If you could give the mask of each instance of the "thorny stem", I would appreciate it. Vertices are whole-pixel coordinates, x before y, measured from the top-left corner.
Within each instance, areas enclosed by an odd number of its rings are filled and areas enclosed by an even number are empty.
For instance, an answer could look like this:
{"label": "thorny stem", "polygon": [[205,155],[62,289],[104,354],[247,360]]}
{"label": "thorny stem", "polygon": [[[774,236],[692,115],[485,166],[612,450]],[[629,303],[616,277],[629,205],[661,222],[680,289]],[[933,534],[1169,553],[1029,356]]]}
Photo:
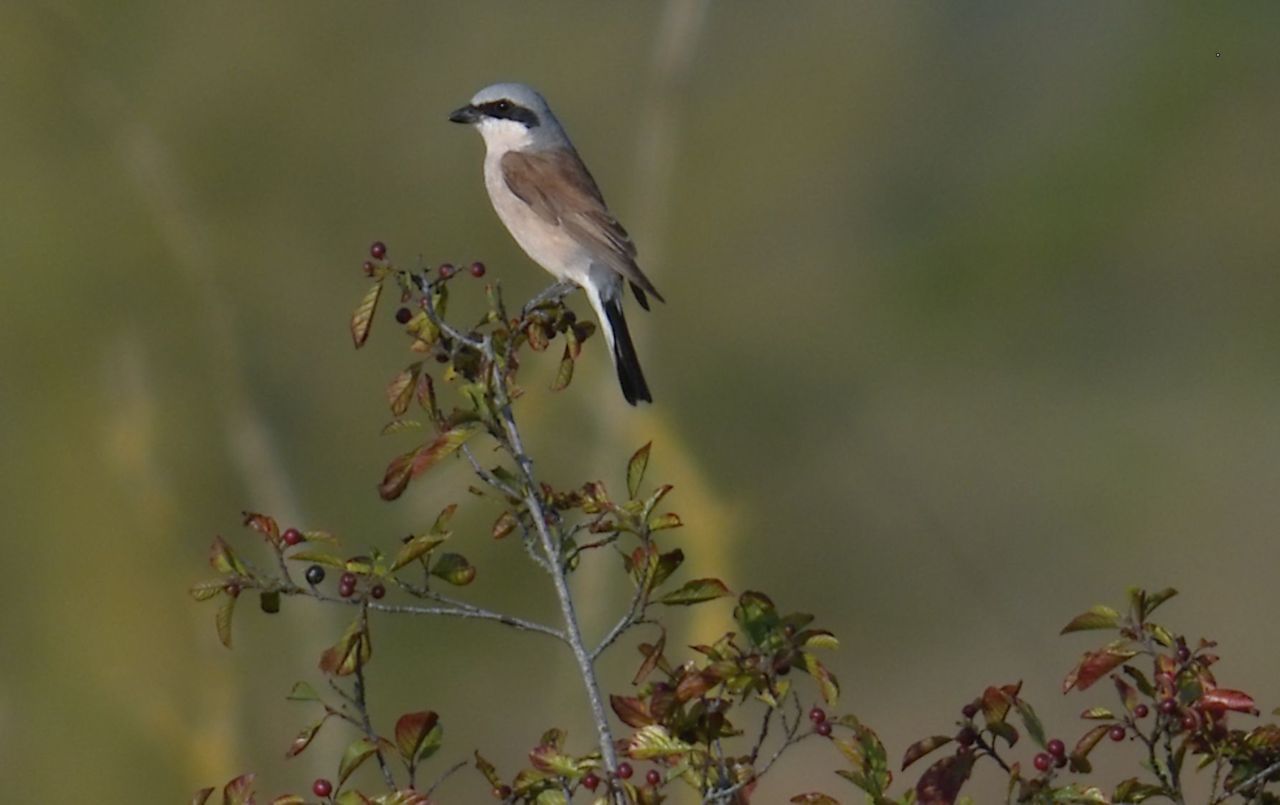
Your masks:
{"label": "thorny stem", "polygon": [[[382,751],[381,744],[379,738],[373,729],[366,702],[365,683],[361,653],[356,651],[354,691],[353,702],[359,712],[362,728],[367,738],[374,746],[377,760],[384,780],[389,790],[396,790],[396,784]],[[361,629],[367,636],[367,608],[361,608]]]}

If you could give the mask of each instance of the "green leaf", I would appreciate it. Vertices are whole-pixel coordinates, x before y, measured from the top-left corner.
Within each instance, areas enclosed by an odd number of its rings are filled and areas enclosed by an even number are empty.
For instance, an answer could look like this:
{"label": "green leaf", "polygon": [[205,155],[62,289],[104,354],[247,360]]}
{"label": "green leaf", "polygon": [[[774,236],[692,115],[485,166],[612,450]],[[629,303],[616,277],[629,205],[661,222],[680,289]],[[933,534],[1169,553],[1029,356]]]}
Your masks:
{"label": "green leaf", "polygon": [[191,801],[191,805],[204,805],[215,790],[213,787],[207,787],[199,790],[194,794]]}
{"label": "green leaf", "polygon": [[839,641],[829,630],[810,630],[800,635],[800,645],[805,648],[814,649],[822,649],[835,650],[839,648]]}
{"label": "green leaf", "polygon": [[693,746],[671,735],[664,726],[652,724],[641,728],[629,738],[627,749],[628,755],[634,759],[642,760],[683,756],[693,750]]}
{"label": "green leaf", "polygon": [[773,602],[763,593],[748,591],[740,596],[738,604],[735,608],[734,618],[755,646],[765,646],[773,636],[779,625],[780,620]]}
{"label": "green leaf", "polygon": [[654,516],[647,521],[646,526],[649,531],[657,531],[681,527],[683,524],[679,516],[673,512],[668,512],[663,514]]}
{"label": "green leaf", "polygon": [[1062,629],[1060,635],[1078,631],[1117,628],[1121,616],[1119,612],[1106,606],[1098,605],[1077,616]]}
{"label": "green leaf", "polygon": [[286,753],[286,758],[295,757],[306,749],[315,737],[329,716],[328,712],[327,714],[317,722],[305,728],[295,737]]}
{"label": "green leaf", "polygon": [[684,560],[684,553],[678,548],[669,552],[660,554],[653,566],[652,573],[648,586],[651,591],[661,585],[677,570]]}
{"label": "green leaf", "polygon": [[218,637],[225,647],[231,648],[231,626],[236,602],[239,597],[232,595],[226,595],[215,616],[215,624]]}
{"label": "green leaf", "polygon": [[357,309],[353,313],[350,324],[350,329],[355,347],[360,348],[367,340],[370,331],[372,320],[383,288],[381,280],[374,284],[366,293]]}
{"label": "green leaf", "polygon": [[439,748],[442,742],[442,726],[436,713],[432,711],[421,711],[403,714],[398,720],[395,729],[396,746],[406,763],[412,766],[429,757]]}
{"label": "green leaf", "polygon": [[491,530],[491,534],[494,539],[502,539],[514,531],[518,524],[515,515],[509,510],[503,512],[495,522]]}
{"label": "green leaf", "polygon": [[556,375],[550,387],[551,391],[560,391],[568,387],[572,380],[575,362],[571,347],[570,345],[566,343]]}
{"label": "green leaf", "polygon": [[1113,803],[1140,803],[1152,797],[1167,797],[1168,793],[1163,787],[1140,782],[1137,778],[1130,778],[1123,781],[1118,785],[1112,798]]}
{"label": "green leaf", "polygon": [[1041,721],[1030,704],[1019,698],[1013,702],[1027,731],[1037,745],[1044,747],[1046,743],[1045,732]]}
{"label": "green leaf", "polygon": [[321,701],[320,697],[313,687],[303,680],[295,683],[287,697],[288,700],[297,701]]}
{"label": "green leaf", "polygon": [[220,536],[216,536],[210,549],[209,560],[211,566],[216,572],[248,577],[250,575],[245,566],[234,553],[226,541]]}
{"label": "green leaf", "polygon": [[1110,730],[1111,726],[1107,724],[1100,724],[1092,728],[1081,737],[1070,753],[1070,768],[1080,773],[1089,773],[1092,769],[1091,765],[1087,758],[1090,753]]}
{"label": "green leaf", "polygon": [[446,540],[441,537],[433,537],[426,534],[413,536],[408,542],[403,545],[391,567],[393,573],[423,556],[428,554]]}
{"label": "green leaf", "polygon": [[1109,708],[1103,707],[1095,707],[1084,710],[1081,714],[1081,719],[1092,720],[1103,720],[1112,721],[1116,718],[1113,712]]}
{"label": "green leaf", "polygon": [[289,554],[289,560],[294,561],[305,562],[325,565],[346,570],[346,564],[344,560],[329,553],[320,550],[308,549]]}
{"label": "green leaf", "polygon": [[270,805],[306,805],[306,800],[302,797],[298,795],[281,795],[271,800]]}
{"label": "green leaf", "polygon": [[382,428],[379,435],[389,435],[408,430],[419,430],[423,428],[422,423],[416,420],[402,419],[394,419]]}
{"label": "green leaf", "polygon": [[422,369],[423,362],[419,361],[410,365],[396,375],[388,385],[386,391],[389,407],[394,416],[399,417],[406,413],[413,399],[417,381]]}
{"label": "green leaf", "polygon": [[224,592],[227,585],[226,579],[220,578],[196,583],[189,590],[190,595],[197,601],[203,601],[208,600]]}
{"label": "green leaf", "polygon": [[339,787],[343,784],[358,767],[378,752],[378,746],[367,737],[362,736],[351,743],[346,749],[340,762],[339,775]]}
{"label": "green leaf", "polygon": [[325,650],[320,661],[320,669],[327,673],[339,676],[351,675],[358,666],[367,663],[371,657],[371,643],[368,633],[363,630],[363,618],[357,617],[347,628],[337,643]]}
{"label": "green leaf", "polygon": [[818,683],[824,701],[830,706],[835,706],[839,693],[838,680],[811,652],[801,652],[800,655],[804,663],[805,669]]}
{"label": "green leaf", "polygon": [[627,468],[627,482],[629,498],[635,500],[648,464],[652,442],[648,442],[636,451],[629,460]]}
{"label": "green leaf", "polygon": [[903,759],[901,768],[904,770],[921,758],[954,740],[952,736],[942,735],[934,735],[917,741],[907,748]]}
{"label": "green leaf", "polygon": [[712,578],[690,580],[678,589],[667,594],[658,599],[659,603],[667,605],[691,605],[732,595],[731,591],[720,580]]}
{"label": "green leaf", "polygon": [[1160,606],[1165,602],[1178,594],[1177,590],[1170,587],[1154,593],[1146,593],[1142,616],[1142,620],[1149,616]]}
{"label": "green leaf", "polygon": [[476,570],[463,555],[453,553],[445,553],[440,556],[431,570],[431,574],[455,586],[464,586],[470,584],[476,576]]}
{"label": "green leaf", "polygon": [[379,487],[379,494],[385,500],[393,500],[401,495],[410,481],[454,453],[481,429],[481,423],[474,421],[468,421],[459,424],[441,433],[432,441],[393,459],[388,466]]}
{"label": "green leaf", "polygon": [[1128,665],[1124,665],[1122,669],[1124,673],[1134,680],[1134,684],[1142,694],[1150,698],[1156,697],[1156,690],[1143,671],[1135,667]]}
{"label": "green leaf", "polygon": [[474,755],[476,763],[476,767],[485,778],[491,787],[499,787],[502,783],[501,778],[497,775],[496,770],[492,763],[488,761],[475,750]]}

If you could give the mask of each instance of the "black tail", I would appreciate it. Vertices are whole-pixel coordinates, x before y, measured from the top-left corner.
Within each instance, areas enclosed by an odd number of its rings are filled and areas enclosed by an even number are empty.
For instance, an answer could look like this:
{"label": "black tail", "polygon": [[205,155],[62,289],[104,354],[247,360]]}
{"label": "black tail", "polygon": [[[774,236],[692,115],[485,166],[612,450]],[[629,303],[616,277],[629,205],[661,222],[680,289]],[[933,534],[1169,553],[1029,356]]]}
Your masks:
{"label": "black tail", "polygon": [[625,319],[622,307],[622,298],[620,294],[617,298],[601,300],[608,320],[607,324],[613,333],[613,358],[623,394],[629,404],[636,405],[638,401],[652,402],[651,394],[643,375]]}

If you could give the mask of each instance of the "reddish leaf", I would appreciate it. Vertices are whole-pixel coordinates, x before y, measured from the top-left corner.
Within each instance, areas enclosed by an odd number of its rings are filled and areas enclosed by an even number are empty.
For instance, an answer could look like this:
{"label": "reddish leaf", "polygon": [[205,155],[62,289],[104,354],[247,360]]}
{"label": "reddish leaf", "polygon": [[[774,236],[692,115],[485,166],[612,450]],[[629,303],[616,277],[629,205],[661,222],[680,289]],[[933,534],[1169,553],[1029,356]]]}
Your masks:
{"label": "reddish leaf", "polygon": [[328,718],[328,713],[321,720],[305,728],[295,737],[286,753],[286,758],[288,758],[296,756],[305,750],[313,740],[320,729]]}
{"label": "reddish leaf", "polygon": [[1259,713],[1255,701],[1252,697],[1241,691],[1222,688],[1215,688],[1204,692],[1199,700],[1200,704],[1204,709],[1214,711],[1231,711],[1255,714]]}
{"label": "reddish leaf", "polygon": [[389,384],[386,390],[389,406],[393,415],[399,417],[406,413],[413,398],[416,384],[423,365],[420,361],[412,364],[398,374]]}
{"label": "reddish leaf", "polygon": [[232,780],[223,788],[223,805],[253,805],[253,786],[255,777],[254,773],[247,773]]}
{"label": "reddish leaf", "polygon": [[440,743],[440,734],[437,730],[439,718],[434,711],[420,711],[404,714],[398,719],[395,729],[396,747],[407,763],[414,764],[425,755],[430,755]]}
{"label": "reddish leaf", "polygon": [[559,391],[565,389],[570,385],[573,375],[575,361],[573,351],[570,344],[566,343],[559,366],[557,373],[550,387],[551,391]]}
{"label": "reddish leaf", "polygon": [[339,785],[345,782],[355,770],[367,760],[378,752],[379,746],[366,737],[362,736],[351,743],[346,749],[340,762],[339,775]]}
{"label": "reddish leaf", "polygon": [[700,697],[708,690],[716,684],[717,680],[712,675],[693,670],[681,678],[676,687],[676,698],[680,701],[689,701]]}
{"label": "reddish leaf", "polygon": [[298,795],[280,795],[271,800],[270,805],[306,805],[306,800],[302,797]]}
{"label": "reddish leaf", "polygon": [[393,459],[387,468],[382,481],[379,486],[379,495],[386,500],[393,500],[401,495],[410,481],[456,451],[469,439],[479,431],[481,425],[476,422],[464,422],[440,434],[431,442]]}
{"label": "reddish leaf", "polygon": [[1083,691],[1117,667],[1136,655],[1136,651],[1122,648],[1117,644],[1112,644],[1099,650],[1086,653],[1078,665],[1065,678],[1062,687],[1064,695],[1073,688]]}
{"label": "reddish leaf", "polygon": [[1075,631],[1116,628],[1119,623],[1120,613],[1106,606],[1098,605],[1077,616],[1062,629],[1060,634],[1066,634]]}
{"label": "reddish leaf", "polygon": [[922,776],[916,786],[917,800],[920,805],[953,805],[963,785],[967,780],[972,769],[974,753],[966,753],[962,755],[950,755],[935,762]]}
{"label": "reddish leaf", "polygon": [[353,314],[350,323],[350,328],[354,344],[356,348],[362,347],[368,337],[372,321],[382,290],[382,284],[379,280],[366,293],[359,306]]}
{"label": "reddish leaf", "polygon": [[477,750],[474,753],[476,763],[476,767],[486,779],[491,787],[496,788],[502,784],[501,778],[497,775],[496,770],[493,764],[480,755]]}
{"label": "reddish leaf", "polygon": [[1083,773],[1089,773],[1092,769],[1091,765],[1087,758],[1089,754],[1094,748],[1110,730],[1111,726],[1107,724],[1100,724],[1092,728],[1081,737],[1070,753],[1071,770]]}
{"label": "reddish leaf", "polygon": [[368,662],[371,657],[371,643],[368,635],[362,628],[362,619],[357,617],[344,633],[338,642],[324,651],[320,661],[320,669],[326,673],[341,676],[353,674],[357,666]]}
{"label": "reddish leaf", "polygon": [[632,682],[633,686],[638,684],[646,678],[662,660],[665,647],[666,632],[663,631],[656,645],[641,644],[639,649],[644,658]]}
{"label": "reddish leaf", "polygon": [[191,801],[191,805],[204,805],[215,790],[213,787],[209,787],[198,790],[193,796]]}
{"label": "reddish leaf", "polygon": [[610,699],[611,707],[620,720],[625,724],[634,728],[639,728],[655,722],[645,702],[641,699],[634,697],[625,697],[611,694]]}
{"label": "reddish leaf", "polygon": [[279,528],[277,522],[271,516],[246,511],[242,512],[244,519],[244,525],[260,532],[274,545],[281,545]]}
{"label": "reddish leaf", "polygon": [[944,735],[936,735],[918,741],[911,745],[905,752],[901,768],[904,770],[919,759],[952,741],[953,737]]}
{"label": "reddish leaf", "polygon": [[509,511],[504,511],[495,522],[491,530],[492,537],[495,539],[501,539],[507,536],[514,531],[517,526],[517,521],[515,516]]}
{"label": "reddish leaf", "polygon": [[218,637],[225,647],[231,648],[231,627],[235,604],[239,597],[232,595],[226,595],[223,600],[215,616],[215,625]]}
{"label": "reddish leaf", "polygon": [[802,805],[840,805],[839,801],[824,793],[816,792],[807,792],[809,793],[799,794],[794,796],[788,801],[791,803],[798,803]]}
{"label": "reddish leaf", "polygon": [[216,572],[244,576],[248,575],[247,569],[234,553],[226,541],[220,536],[216,536],[210,549],[209,560],[211,566]]}

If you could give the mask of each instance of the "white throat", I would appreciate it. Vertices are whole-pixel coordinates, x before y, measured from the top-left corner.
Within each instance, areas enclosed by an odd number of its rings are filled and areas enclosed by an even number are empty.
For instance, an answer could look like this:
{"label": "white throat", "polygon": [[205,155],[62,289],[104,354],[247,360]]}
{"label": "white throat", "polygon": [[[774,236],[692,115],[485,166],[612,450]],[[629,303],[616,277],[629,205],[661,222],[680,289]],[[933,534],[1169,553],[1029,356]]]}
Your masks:
{"label": "white throat", "polygon": [[478,123],[476,127],[484,139],[487,151],[491,154],[503,154],[509,151],[520,151],[532,144],[532,132],[523,124],[513,120],[489,118],[485,118]]}

